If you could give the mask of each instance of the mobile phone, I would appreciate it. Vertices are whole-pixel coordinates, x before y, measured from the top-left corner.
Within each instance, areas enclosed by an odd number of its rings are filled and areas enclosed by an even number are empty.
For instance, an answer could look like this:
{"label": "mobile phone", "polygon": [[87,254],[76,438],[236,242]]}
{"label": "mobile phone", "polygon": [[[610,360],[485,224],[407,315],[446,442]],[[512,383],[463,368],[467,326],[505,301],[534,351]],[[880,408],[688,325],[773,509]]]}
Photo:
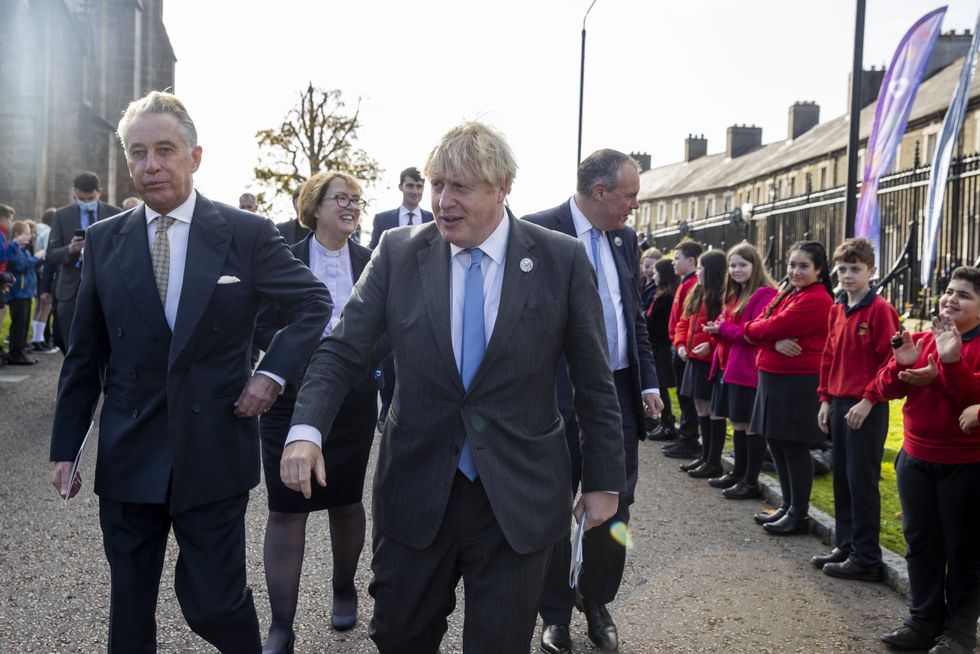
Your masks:
{"label": "mobile phone", "polygon": [[73,236],[76,237],[84,239],[85,237],[85,230],[81,229],[78,229],[74,230]]}

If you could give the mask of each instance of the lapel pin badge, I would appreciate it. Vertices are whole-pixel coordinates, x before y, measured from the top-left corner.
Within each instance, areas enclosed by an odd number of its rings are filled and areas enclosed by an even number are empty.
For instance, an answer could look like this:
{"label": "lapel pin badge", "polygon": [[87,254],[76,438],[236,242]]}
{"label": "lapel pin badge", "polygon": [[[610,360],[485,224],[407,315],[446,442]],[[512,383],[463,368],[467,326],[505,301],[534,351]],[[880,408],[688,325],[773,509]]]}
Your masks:
{"label": "lapel pin badge", "polygon": [[623,242],[621,238],[622,237],[617,236],[615,237],[614,238],[614,244],[618,247],[622,247]]}
{"label": "lapel pin badge", "polygon": [[523,258],[520,262],[520,269],[524,272],[530,272],[533,268],[534,265],[532,260],[529,258]]}

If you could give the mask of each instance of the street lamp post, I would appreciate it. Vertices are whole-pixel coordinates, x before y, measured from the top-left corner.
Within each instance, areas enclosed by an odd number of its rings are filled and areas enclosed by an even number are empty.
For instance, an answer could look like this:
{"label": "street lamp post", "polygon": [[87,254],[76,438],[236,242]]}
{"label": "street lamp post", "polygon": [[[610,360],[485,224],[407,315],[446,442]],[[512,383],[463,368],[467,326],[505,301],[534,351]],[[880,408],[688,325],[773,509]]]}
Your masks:
{"label": "street lamp post", "polygon": [[577,164],[581,162],[582,156],[582,140],[583,118],[584,88],[585,55],[586,35],[586,20],[589,13],[597,0],[592,0],[583,18],[583,22],[581,36],[580,88],[579,101],[578,135],[577,160]]}
{"label": "street lamp post", "polygon": [[847,165],[845,199],[845,238],[854,237],[856,207],[857,175],[859,137],[863,67],[863,49],[866,0],[857,0],[855,25],[854,46],[852,68],[849,122],[849,137],[847,149]]}

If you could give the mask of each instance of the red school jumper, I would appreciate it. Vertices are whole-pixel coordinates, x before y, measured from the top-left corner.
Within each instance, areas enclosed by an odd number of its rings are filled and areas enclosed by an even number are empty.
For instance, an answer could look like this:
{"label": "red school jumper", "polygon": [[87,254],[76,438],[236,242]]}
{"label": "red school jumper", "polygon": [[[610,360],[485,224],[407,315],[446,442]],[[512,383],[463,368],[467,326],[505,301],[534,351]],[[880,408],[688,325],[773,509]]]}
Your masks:
{"label": "red school jumper", "polygon": [[692,272],[685,276],[674,295],[668,325],[668,333],[671,341],[673,342],[678,321],[682,318],[684,304],[689,293],[697,282],[696,273]]}
{"label": "red school jumper", "polygon": [[[759,346],[757,358],[758,369],[768,373],[783,374],[819,374],[821,356],[826,342],[828,328],[827,319],[833,300],[821,283],[816,282],[804,288],[792,291],[781,300],[779,295],[773,302],[780,302],[770,316],[765,317],[765,313],[745,325],[744,330],[749,340]],[[795,338],[803,351],[797,356],[791,357],[780,354],[775,349],[775,343],[781,339]]]}

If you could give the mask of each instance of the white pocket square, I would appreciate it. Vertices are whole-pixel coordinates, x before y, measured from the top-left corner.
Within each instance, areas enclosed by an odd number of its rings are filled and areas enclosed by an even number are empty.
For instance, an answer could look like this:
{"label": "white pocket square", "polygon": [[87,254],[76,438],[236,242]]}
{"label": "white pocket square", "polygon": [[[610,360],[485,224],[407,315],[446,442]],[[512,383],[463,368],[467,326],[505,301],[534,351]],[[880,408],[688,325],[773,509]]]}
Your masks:
{"label": "white pocket square", "polygon": [[230,284],[239,283],[242,281],[236,276],[228,275],[224,275],[218,278],[217,284],[221,285],[224,284]]}

